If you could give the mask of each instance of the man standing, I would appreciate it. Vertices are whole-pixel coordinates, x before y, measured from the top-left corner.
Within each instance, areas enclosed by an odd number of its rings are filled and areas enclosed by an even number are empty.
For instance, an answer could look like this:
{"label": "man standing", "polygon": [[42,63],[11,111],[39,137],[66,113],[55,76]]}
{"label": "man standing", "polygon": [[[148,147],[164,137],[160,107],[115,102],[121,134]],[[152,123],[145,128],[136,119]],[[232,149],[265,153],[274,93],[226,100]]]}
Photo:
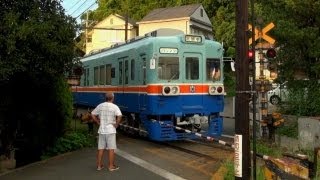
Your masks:
{"label": "man standing", "polygon": [[108,167],[109,171],[119,170],[119,167],[115,165],[114,161],[115,159],[115,152],[114,152],[117,147],[116,146],[116,129],[118,126],[121,120],[122,114],[118,106],[113,103],[114,99],[114,94],[110,92],[109,92],[107,93],[106,94],[106,102],[104,102],[98,105],[91,113],[93,121],[97,123],[99,125],[98,134],[99,134],[98,141],[97,164],[97,170],[99,170],[103,169],[103,158],[105,149],[107,149],[108,153],[108,158],[109,162]]}

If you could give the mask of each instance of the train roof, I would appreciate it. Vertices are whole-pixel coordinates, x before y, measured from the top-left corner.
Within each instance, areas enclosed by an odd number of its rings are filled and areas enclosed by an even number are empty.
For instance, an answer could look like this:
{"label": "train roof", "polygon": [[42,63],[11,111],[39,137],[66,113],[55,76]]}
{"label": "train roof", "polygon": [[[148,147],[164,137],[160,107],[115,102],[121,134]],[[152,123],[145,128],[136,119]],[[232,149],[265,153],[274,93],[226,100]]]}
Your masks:
{"label": "train roof", "polygon": [[[127,42],[113,44],[111,47],[101,49],[93,52],[87,55],[82,58],[81,59],[82,62],[102,57],[110,53],[110,52],[114,53],[118,52],[123,51],[123,47],[132,47],[132,45],[136,46],[139,44],[147,44],[151,42],[150,40],[155,38],[160,39],[180,39],[185,36],[187,36],[180,31],[174,30],[173,32],[172,29],[161,29],[161,31],[154,31],[149,33],[144,36],[139,36],[135,38],[125,41]],[[200,35],[196,35],[198,36],[202,36],[202,39],[206,40],[205,36]],[[208,41],[214,41],[212,40],[208,39],[210,40]]]}

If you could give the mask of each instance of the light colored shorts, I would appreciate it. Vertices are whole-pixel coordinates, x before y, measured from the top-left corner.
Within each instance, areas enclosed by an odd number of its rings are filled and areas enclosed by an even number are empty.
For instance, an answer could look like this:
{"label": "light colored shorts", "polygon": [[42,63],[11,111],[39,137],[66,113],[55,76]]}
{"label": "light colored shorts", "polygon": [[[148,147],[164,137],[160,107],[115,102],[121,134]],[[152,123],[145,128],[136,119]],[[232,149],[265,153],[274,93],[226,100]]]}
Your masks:
{"label": "light colored shorts", "polygon": [[98,143],[98,149],[115,149],[117,148],[116,143],[116,133],[112,133],[114,134],[99,134]]}

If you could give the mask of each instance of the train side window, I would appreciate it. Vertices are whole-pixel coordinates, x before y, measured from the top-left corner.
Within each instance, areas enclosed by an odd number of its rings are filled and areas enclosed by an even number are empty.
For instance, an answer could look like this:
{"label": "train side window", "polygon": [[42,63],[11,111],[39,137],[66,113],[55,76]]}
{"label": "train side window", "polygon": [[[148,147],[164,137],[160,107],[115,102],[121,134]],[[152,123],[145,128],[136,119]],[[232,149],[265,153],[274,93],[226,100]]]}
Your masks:
{"label": "train side window", "polygon": [[87,80],[87,76],[86,73],[87,69],[84,69],[83,74],[83,78],[84,76],[83,81],[83,86],[88,86],[86,84]]}
{"label": "train side window", "polygon": [[87,68],[85,72],[85,80],[86,78],[85,82],[85,86],[89,86],[89,68]]}
{"label": "train side window", "polygon": [[135,78],[135,61],[133,58],[131,61],[131,80],[134,80]]}
{"label": "train side window", "polygon": [[98,85],[99,79],[99,67],[94,67],[94,85]]}
{"label": "train side window", "polygon": [[106,76],[105,72],[106,74],[105,65],[101,65],[103,66],[100,66],[100,70],[99,75],[100,73],[99,80],[99,85],[104,85],[106,81]]}
{"label": "train side window", "polygon": [[127,63],[129,63],[127,59],[125,62],[125,84],[128,84],[129,74],[129,64]]}
{"label": "train side window", "polygon": [[212,59],[208,58],[206,64],[206,68],[207,80],[210,80],[215,81],[220,80],[221,74],[220,59]]}
{"label": "train side window", "polygon": [[146,82],[146,76],[147,78],[146,73],[146,59],[147,58],[143,57],[143,68],[142,66],[143,70],[143,83],[145,86]]}
{"label": "train side window", "polygon": [[123,79],[122,75],[123,67],[122,68],[123,65],[122,64],[124,63],[120,62],[119,63],[119,85],[123,84],[122,83],[122,79]]}
{"label": "train side window", "polygon": [[105,84],[107,85],[111,85],[111,79],[112,75],[111,70],[111,64],[107,64],[106,67],[106,75]]}
{"label": "train side window", "polygon": [[177,57],[159,57],[158,68],[158,78],[164,80],[174,80],[179,79],[179,58]]}
{"label": "train side window", "polygon": [[115,78],[115,68],[111,68],[111,78]]}
{"label": "train side window", "polygon": [[187,57],[186,60],[186,68],[185,66],[186,74],[186,79],[189,80],[198,80],[199,78],[199,59],[196,57]]}

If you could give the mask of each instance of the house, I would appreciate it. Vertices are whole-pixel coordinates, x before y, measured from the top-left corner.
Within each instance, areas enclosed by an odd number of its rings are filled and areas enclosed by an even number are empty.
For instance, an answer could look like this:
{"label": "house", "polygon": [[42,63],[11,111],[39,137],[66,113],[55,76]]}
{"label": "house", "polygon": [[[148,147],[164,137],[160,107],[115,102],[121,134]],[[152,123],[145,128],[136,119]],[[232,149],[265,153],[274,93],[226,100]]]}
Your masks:
{"label": "house", "polygon": [[143,36],[146,34],[156,30],[165,28],[170,29],[168,28],[180,30],[185,34],[198,34],[203,35],[208,38],[213,39],[212,26],[211,22],[204,9],[201,4],[193,4],[187,5],[174,7],[162,8],[156,9],[152,11],[144,17],[141,21],[137,22],[139,26],[139,36]]}
{"label": "house", "polygon": [[128,18],[127,35],[126,39],[125,32],[126,18],[117,14],[110,15],[102,21],[97,24],[91,30],[86,30],[86,55],[102,49],[107,48],[116,43],[124,42],[129,39],[135,38],[137,36],[143,36],[146,34],[154,35],[155,30],[158,35],[165,35],[188,34],[199,34],[211,39],[213,38],[212,25],[210,20],[201,4],[191,4],[193,5],[188,5],[176,7],[172,7],[156,9],[147,14],[141,21],[137,23]]}
{"label": "house", "polygon": [[[126,32],[126,18],[117,14],[113,14],[111,15],[110,15],[100,22],[93,26],[92,30],[87,30],[86,33],[86,54],[92,53],[93,52],[104,48],[109,47],[113,44],[121,42],[124,42],[125,40],[133,38],[137,36],[138,32],[138,28],[135,22],[129,18],[128,17],[127,30]],[[127,31],[127,35],[126,37],[126,33]]]}

